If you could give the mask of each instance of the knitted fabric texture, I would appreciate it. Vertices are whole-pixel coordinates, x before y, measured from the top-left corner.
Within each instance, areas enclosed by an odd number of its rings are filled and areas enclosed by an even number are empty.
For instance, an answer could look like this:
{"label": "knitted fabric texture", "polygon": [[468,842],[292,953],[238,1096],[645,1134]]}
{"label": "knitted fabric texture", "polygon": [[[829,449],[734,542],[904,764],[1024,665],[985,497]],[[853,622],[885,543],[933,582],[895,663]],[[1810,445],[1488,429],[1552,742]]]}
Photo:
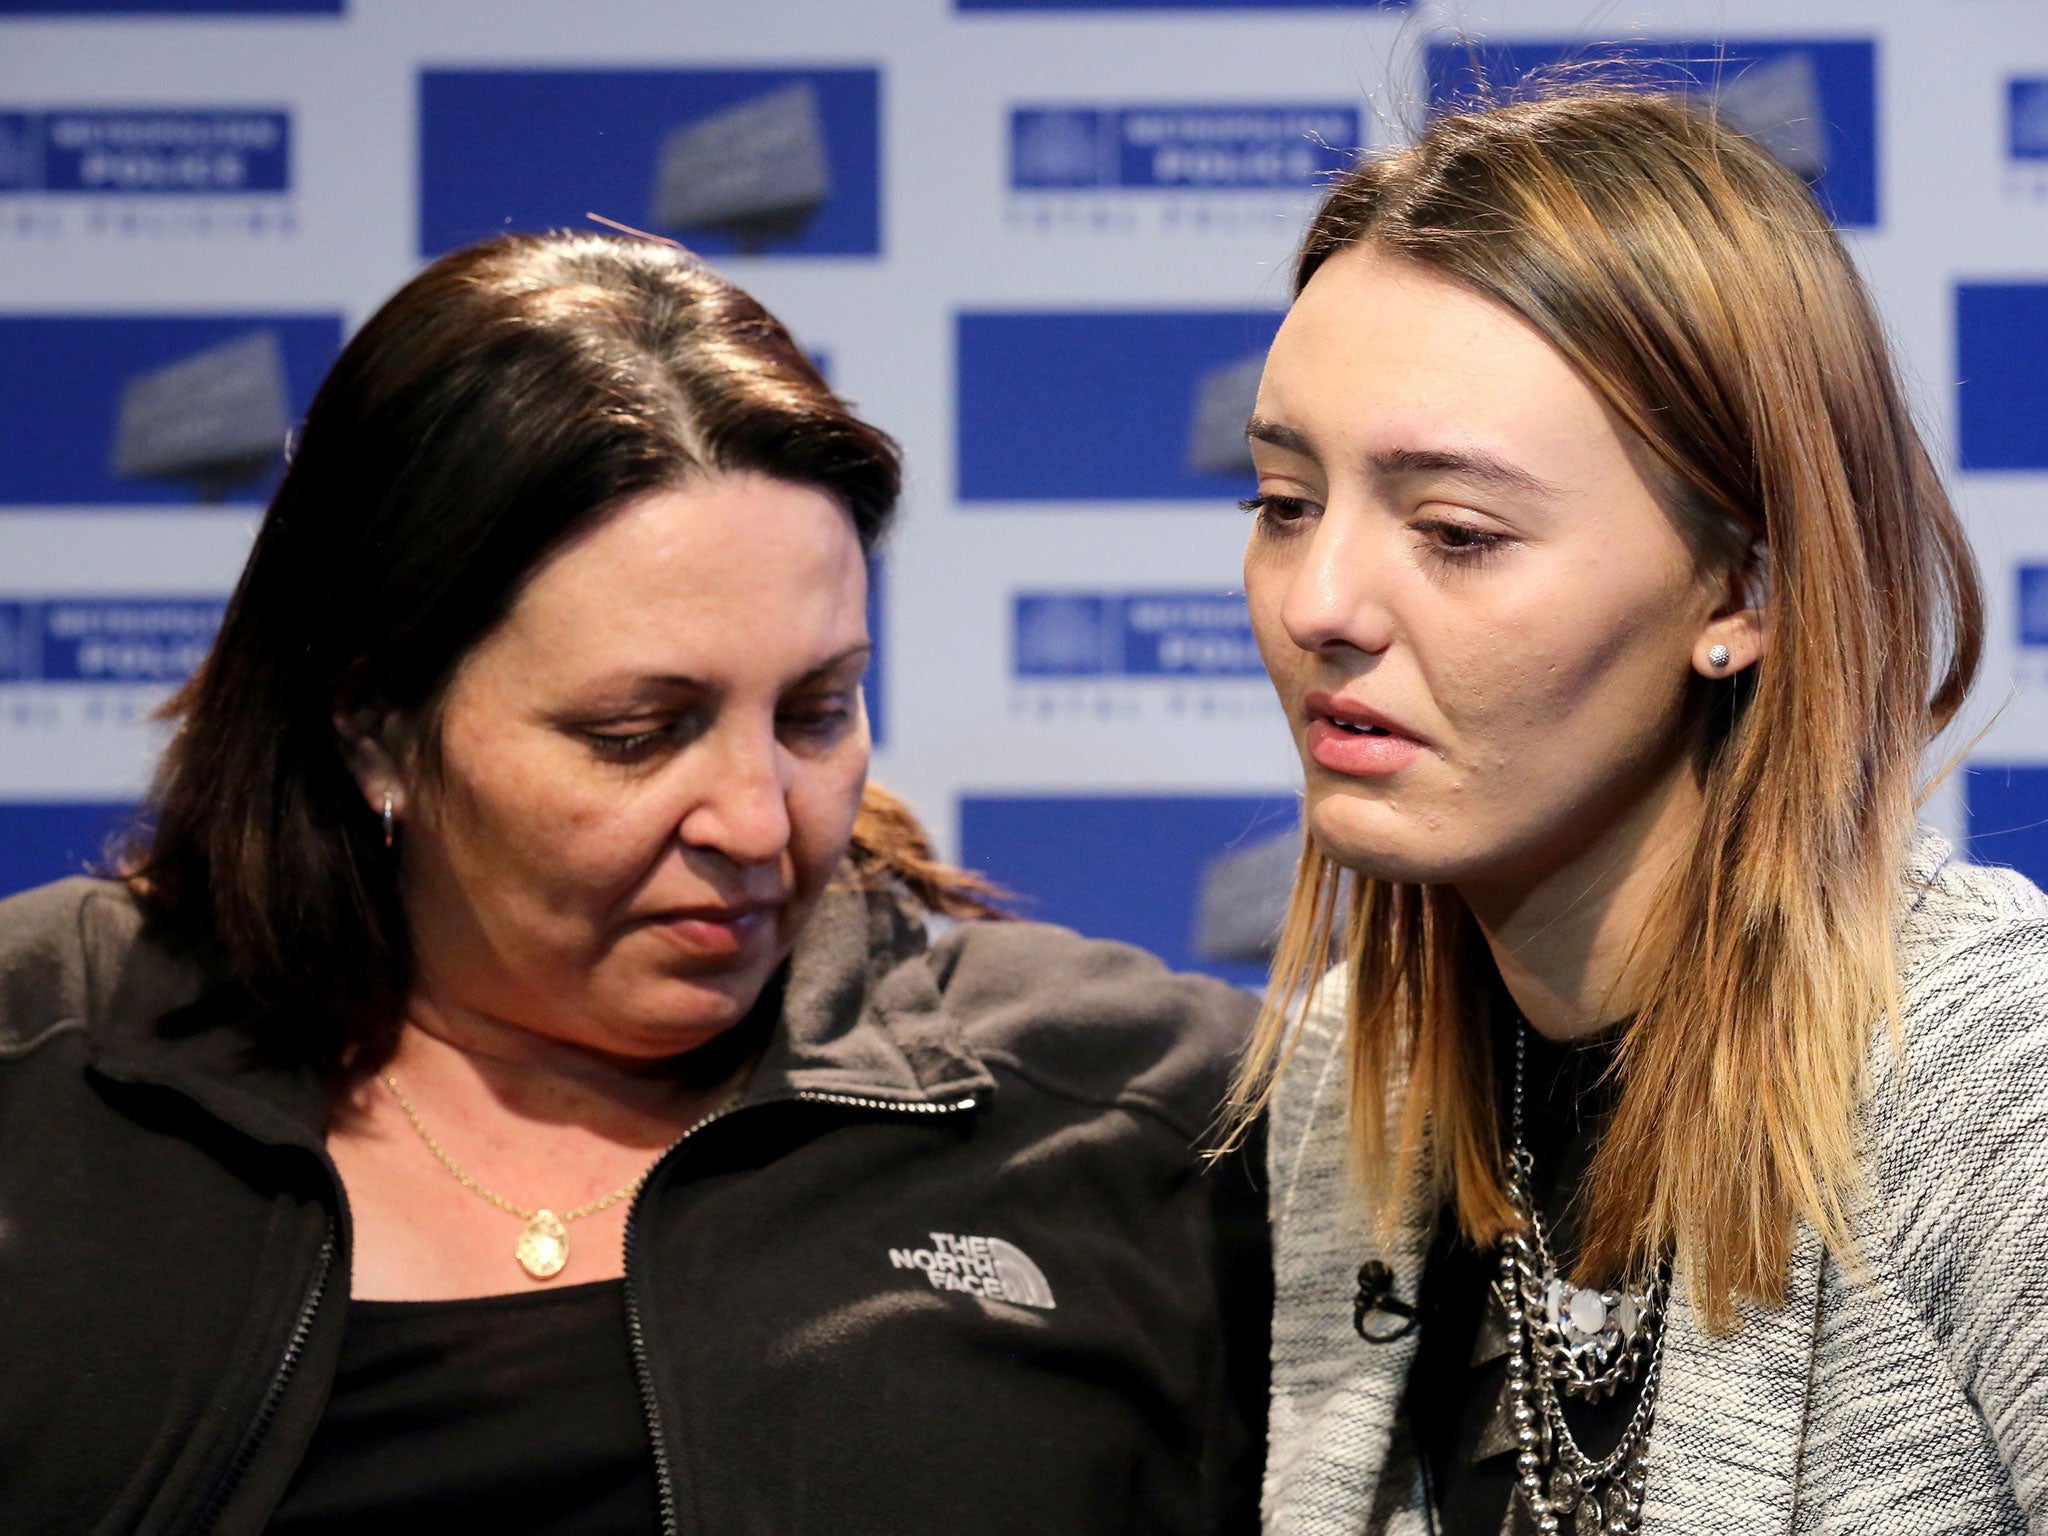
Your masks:
{"label": "knitted fabric texture", "polygon": [[[1642,1528],[1646,1536],[1721,1536],[1733,1532],[1879,1536],[2048,1536],[2048,897],[2015,872],[1963,864],[1937,835],[1922,833],[1908,856],[1908,899],[1900,930],[1906,1048],[1875,1027],[1863,1135],[1867,1189],[1856,1218],[1862,1273],[1853,1276],[1802,1227],[1783,1307],[1745,1309],[1735,1334],[1709,1337],[1688,1299],[1684,1270],[1675,1275]],[[1343,1035],[1344,979],[1341,967],[1311,997],[1298,1046],[1281,1077],[1270,1121],[1276,1293],[1265,1528],[1273,1536],[1427,1536],[1429,1525],[1417,1463],[1398,1414],[1416,1339],[1378,1346],[1362,1341],[1349,1323],[1358,1265],[1376,1257],[1394,1270],[1397,1295],[1415,1296],[1435,1217],[1416,1190],[1388,1243],[1376,1243],[1347,1170]]]}

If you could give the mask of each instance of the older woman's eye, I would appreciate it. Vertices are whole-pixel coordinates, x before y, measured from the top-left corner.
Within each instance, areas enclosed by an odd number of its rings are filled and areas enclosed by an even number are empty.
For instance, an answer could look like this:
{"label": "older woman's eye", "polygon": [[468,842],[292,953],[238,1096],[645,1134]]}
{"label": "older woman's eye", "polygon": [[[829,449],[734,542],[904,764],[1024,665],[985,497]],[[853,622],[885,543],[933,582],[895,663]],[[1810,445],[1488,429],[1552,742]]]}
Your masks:
{"label": "older woman's eye", "polygon": [[1289,532],[1312,516],[1316,510],[1315,504],[1303,498],[1272,494],[1263,494],[1240,501],[1241,510],[1257,514],[1260,531],[1278,534]]}
{"label": "older woman's eye", "polygon": [[709,725],[711,711],[691,709],[673,717],[642,717],[600,721],[578,728],[576,733],[599,757],[620,762],[633,761],[686,744]]}
{"label": "older woman's eye", "polygon": [[854,714],[854,704],[850,699],[837,698],[825,702],[794,707],[784,712],[781,718],[785,728],[795,734],[820,739],[836,736],[850,725]]}
{"label": "older woman's eye", "polygon": [[601,756],[621,760],[628,760],[642,755],[672,734],[673,726],[661,726],[652,728],[627,732],[604,730],[588,730],[583,733],[585,741]]}

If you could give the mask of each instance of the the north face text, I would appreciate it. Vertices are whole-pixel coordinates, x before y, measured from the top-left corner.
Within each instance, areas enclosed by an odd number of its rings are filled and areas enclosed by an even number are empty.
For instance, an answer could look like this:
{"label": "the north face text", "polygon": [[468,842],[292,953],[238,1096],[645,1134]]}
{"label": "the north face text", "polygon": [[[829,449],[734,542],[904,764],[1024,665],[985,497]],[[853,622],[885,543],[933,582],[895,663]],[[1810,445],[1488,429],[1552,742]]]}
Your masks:
{"label": "the north face text", "polygon": [[1000,1238],[930,1232],[930,1246],[915,1249],[891,1248],[888,1255],[894,1268],[922,1270],[934,1289],[959,1291],[996,1300],[1046,1309],[1056,1306],[1051,1288],[1040,1269],[1020,1248]]}

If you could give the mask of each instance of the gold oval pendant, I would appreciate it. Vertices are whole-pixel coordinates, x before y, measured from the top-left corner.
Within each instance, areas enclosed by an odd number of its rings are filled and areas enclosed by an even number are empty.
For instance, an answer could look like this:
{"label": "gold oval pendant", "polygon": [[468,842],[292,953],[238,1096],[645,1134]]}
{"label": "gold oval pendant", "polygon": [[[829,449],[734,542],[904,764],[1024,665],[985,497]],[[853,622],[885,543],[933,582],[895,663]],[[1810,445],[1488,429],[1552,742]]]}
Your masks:
{"label": "gold oval pendant", "polygon": [[566,1226],[551,1210],[538,1209],[520,1234],[515,1250],[517,1261],[530,1276],[537,1279],[551,1279],[565,1267],[569,1253]]}

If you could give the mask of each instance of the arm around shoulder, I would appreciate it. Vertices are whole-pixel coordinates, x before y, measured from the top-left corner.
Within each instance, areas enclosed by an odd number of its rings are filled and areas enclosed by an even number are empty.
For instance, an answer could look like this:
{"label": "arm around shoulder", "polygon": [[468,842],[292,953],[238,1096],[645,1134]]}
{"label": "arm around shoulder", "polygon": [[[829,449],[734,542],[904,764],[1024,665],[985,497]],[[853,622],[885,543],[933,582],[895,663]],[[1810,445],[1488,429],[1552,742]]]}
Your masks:
{"label": "arm around shoulder", "polygon": [[199,969],[146,938],[143,913],[129,892],[114,882],[74,876],[0,900],[0,1055],[28,1049],[54,1029],[87,1023],[130,1001],[145,1004],[160,1014],[189,1001],[201,990]]}
{"label": "arm around shoulder", "polygon": [[1215,1124],[1237,1062],[1248,1040],[1258,1001],[1251,994],[1210,977],[1171,971],[1155,957],[1130,945],[1081,937],[1063,928],[1033,922],[978,921],[961,924],[938,943],[929,957],[939,991],[976,1052],[1076,1096],[1143,1105],[1197,1139]]}

